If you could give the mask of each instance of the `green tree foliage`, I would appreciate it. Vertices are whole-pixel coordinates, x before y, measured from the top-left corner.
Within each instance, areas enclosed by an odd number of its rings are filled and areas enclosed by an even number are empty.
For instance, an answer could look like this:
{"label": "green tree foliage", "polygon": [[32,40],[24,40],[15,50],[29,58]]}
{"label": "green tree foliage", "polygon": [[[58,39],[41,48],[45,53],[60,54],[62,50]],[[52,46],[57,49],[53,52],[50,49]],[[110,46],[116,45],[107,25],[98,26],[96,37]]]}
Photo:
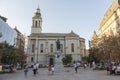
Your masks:
{"label": "green tree foliage", "polygon": [[89,48],[89,53],[90,53],[88,57],[88,62],[94,62],[92,61],[99,62],[98,58],[99,59],[97,55],[98,51],[98,49],[96,48],[91,48],[90,50]]}
{"label": "green tree foliage", "polygon": [[1,62],[2,50],[0,48],[0,64]]}
{"label": "green tree foliage", "polygon": [[6,64],[14,64],[21,61],[25,60],[26,56],[25,56],[23,51],[17,49],[13,46],[9,45],[8,43],[4,42],[5,43],[1,43],[0,46],[0,56],[1,54],[0,59],[1,63]]}
{"label": "green tree foliage", "polygon": [[14,62],[15,62],[15,57],[16,59],[15,55],[15,51],[14,47],[5,42],[0,44],[1,54],[1,62],[5,64],[10,64]]}
{"label": "green tree foliage", "polygon": [[85,56],[83,58],[82,56],[82,60],[84,63],[88,62],[88,58],[89,57]]}
{"label": "green tree foliage", "polygon": [[62,59],[63,63],[64,64],[66,65],[72,62],[72,56],[69,54],[68,54]]}

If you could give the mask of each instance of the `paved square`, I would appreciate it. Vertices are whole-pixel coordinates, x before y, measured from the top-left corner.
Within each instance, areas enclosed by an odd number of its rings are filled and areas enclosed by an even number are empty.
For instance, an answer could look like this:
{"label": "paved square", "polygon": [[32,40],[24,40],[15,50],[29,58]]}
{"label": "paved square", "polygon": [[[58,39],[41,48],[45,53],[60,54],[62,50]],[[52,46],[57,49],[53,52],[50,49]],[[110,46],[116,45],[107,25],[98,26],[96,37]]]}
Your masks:
{"label": "paved square", "polygon": [[38,74],[35,76],[33,76],[32,69],[29,69],[28,76],[26,77],[24,76],[24,72],[23,70],[19,71],[15,72],[17,73],[5,74],[1,74],[0,76],[0,80],[120,80],[120,75],[107,75],[106,71],[101,71],[89,69],[84,70],[83,68],[78,69],[78,73],[75,73],[74,69],[72,68],[66,68],[67,71],[63,72],[58,72],[53,75],[48,75],[48,73],[47,68],[40,68],[39,70],[39,74]]}

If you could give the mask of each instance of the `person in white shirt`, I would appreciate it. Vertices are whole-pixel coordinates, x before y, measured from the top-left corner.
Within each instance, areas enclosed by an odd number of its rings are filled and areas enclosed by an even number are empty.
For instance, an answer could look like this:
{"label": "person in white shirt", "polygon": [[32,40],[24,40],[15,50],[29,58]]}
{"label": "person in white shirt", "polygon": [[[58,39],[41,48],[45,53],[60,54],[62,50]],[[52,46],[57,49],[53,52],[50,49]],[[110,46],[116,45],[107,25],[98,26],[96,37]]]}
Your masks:
{"label": "person in white shirt", "polygon": [[52,64],[52,74],[54,74],[54,66]]}
{"label": "person in white shirt", "polygon": [[38,74],[39,63],[37,63],[36,66],[36,73]]}
{"label": "person in white shirt", "polygon": [[36,75],[36,72],[37,68],[35,63],[33,66],[33,75]]}
{"label": "person in white shirt", "polygon": [[73,65],[76,73],[77,73],[77,67],[78,69],[77,63],[73,63],[75,64]]}

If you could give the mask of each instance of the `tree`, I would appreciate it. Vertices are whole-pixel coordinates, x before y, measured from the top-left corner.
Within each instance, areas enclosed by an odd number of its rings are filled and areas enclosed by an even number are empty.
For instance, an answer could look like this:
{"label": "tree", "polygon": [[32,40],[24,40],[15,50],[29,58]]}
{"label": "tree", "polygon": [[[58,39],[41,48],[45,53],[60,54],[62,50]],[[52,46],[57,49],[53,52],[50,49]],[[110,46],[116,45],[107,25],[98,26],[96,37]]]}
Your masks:
{"label": "tree", "polygon": [[71,63],[72,61],[72,56],[69,54],[67,54],[62,60],[64,65],[65,64],[66,65]]}
{"label": "tree", "polygon": [[1,54],[1,63],[6,64],[12,64],[17,62],[17,53],[15,52],[16,48],[15,50],[14,46],[10,45],[5,41],[5,42],[0,44]]}
{"label": "tree", "polygon": [[97,60],[99,62],[112,62],[110,61],[119,62],[120,60],[120,51],[119,53],[120,49],[120,34],[119,36],[115,36],[113,32],[112,30],[110,33],[110,35],[104,35],[100,37],[99,36],[99,40],[98,37],[93,39],[92,42],[92,47],[90,51],[90,58],[92,54],[93,59]]}
{"label": "tree", "polygon": [[88,57],[88,62],[94,62],[92,61],[99,62],[99,59],[97,55],[98,55],[98,48],[93,48],[89,49],[89,51],[90,53]]}
{"label": "tree", "polygon": [[0,48],[1,60],[0,58],[1,63],[6,64],[14,64],[18,62],[23,61],[27,58],[26,57],[24,53],[24,51],[17,49],[13,46],[8,44],[8,43],[5,42],[0,44]]}
{"label": "tree", "polygon": [[2,51],[0,48],[0,62],[1,64],[1,59]]}
{"label": "tree", "polygon": [[16,51],[18,55],[17,61],[20,62],[21,62],[25,61],[26,57],[27,57],[24,52],[23,50],[16,48]]}
{"label": "tree", "polygon": [[88,62],[88,58],[89,57],[85,56],[83,58],[82,56],[82,60],[84,63]]}

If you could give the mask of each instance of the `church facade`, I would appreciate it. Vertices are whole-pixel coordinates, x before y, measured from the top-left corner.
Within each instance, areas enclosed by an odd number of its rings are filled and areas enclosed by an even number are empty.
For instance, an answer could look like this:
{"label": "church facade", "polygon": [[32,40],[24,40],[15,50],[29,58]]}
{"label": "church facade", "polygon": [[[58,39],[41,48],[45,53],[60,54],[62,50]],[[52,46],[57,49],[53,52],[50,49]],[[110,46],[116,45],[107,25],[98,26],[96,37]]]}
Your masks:
{"label": "church facade", "polygon": [[80,35],[78,35],[72,31],[69,33],[42,33],[42,19],[41,15],[40,10],[38,7],[32,19],[32,22],[31,33],[28,37],[28,41],[27,56],[27,63],[29,64],[33,63],[37,63],[45,65],[49,63],[53,64],[54,66],[57,49],[56,42],[58,40],[60,41],[60,45],[61,53],[62,57],[65,57],[65,55],[69,54],[71,55],[73,59],[71,60],[76,61],[81,61],[81,57],[84,56],[85,52],[85,39],[80,37],[78,36]]}

